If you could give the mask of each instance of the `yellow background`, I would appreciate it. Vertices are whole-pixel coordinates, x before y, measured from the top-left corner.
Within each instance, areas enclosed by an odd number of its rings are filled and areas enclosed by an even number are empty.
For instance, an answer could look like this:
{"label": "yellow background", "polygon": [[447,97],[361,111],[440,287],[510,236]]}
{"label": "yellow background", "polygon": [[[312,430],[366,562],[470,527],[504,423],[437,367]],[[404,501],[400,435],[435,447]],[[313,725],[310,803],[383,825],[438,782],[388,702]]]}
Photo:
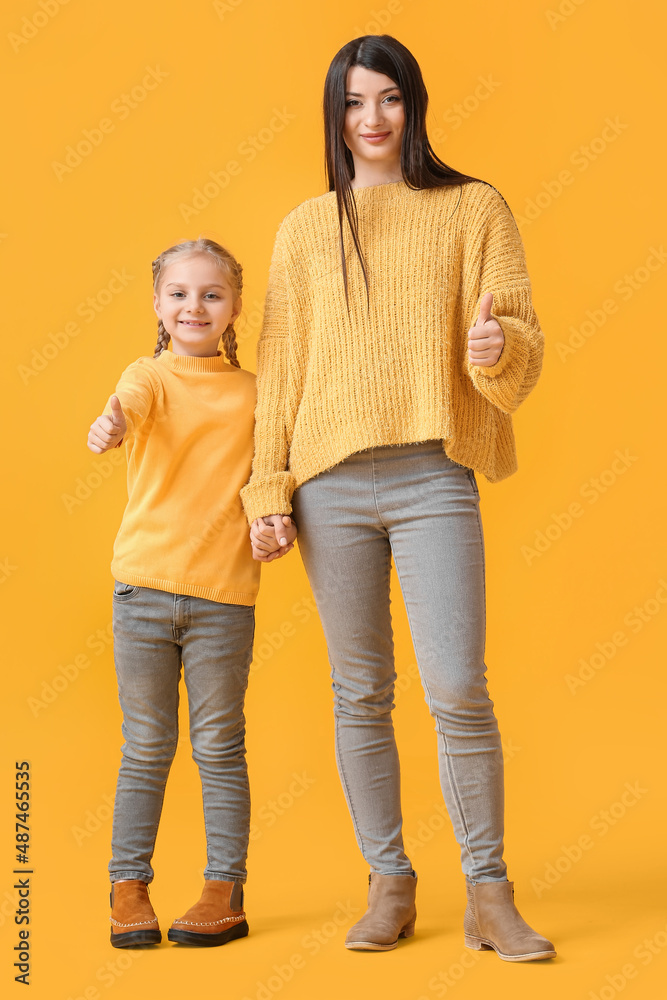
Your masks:
{"label": "yellow background", "polygon": [[[658,997],[667,976],[667,913],[664,907],[664,653],[667,565],[664,535],[664,291],[664,172],[665,12],[656,4],[618,0],[572,0],[445,3],[423,0],[317,3],[258,0],[105,3],[47,0],[14,0],[1,11],[3,119],[3,445],[5,470],[1,589],[5,612],[0,897],[0,982],[22,996],[13,979],[13,761],[30,758],[33,775],[32,996],[51,1000],[198,996],[431,1000],[436,997]],[[464,887],[456,844],[441,805],[433,725],[424,703],[399,590],[393,588],[399,685],[395,718],[402,763],[405,832],[419,880],[417,936],[386,956],[345,952],[343,934],[364,907],[367,869],[358,851],[334,766],[328,665],[323,637],[298,553],[264,568],[257,614],[257,657],[247,700],[248,752],[254,809],[246,900],[251,935],[223,949],[116,952],[108,943],[109,816],[122,740],[111,649],[111,549],[125,500],[124,468],[86,450],[86,433],[126,364],[153,349],[157,327],[151,304],[150,261],[175,240],[206,234],[228,245],[245,266],[245,318],[238,356],[253,371],[269,257],[278,223],[293,206],[324,191],[321,101],[325,72],[336,50],[359,33],[386,30],[408,45],[420,63],[430,95],[429,129],[444,162],[498,186],[521,224],[537,312],[548,342],[542,380],[516,416],[520,471],[494,487],[480,479],[487,559],[489,684],[506,746],[506,856],[522,914],[558,946],[555,962],[514,965],[463,950]],[[157,843],[152,899],[164,928],[198,897],[204,860],[200,790],[184,727]],[[186,221],[182,207],[233,158],[242,169]],[[70,171],[53,167],[106,117],[108,129]],[[124,104],[152,67],[159,83]],[[126,276],[118,294],[105,294],[114,270]],[[85,310],[88,297],[101,308],[92,320]],[[262,147],[250,160],[248,136]]]}

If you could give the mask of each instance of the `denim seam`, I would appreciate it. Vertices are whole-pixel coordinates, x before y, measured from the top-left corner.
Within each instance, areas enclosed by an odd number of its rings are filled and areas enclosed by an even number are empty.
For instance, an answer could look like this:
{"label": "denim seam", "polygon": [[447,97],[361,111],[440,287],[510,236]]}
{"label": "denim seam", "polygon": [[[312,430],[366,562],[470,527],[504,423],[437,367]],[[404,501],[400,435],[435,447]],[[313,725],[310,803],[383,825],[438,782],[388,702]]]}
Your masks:
{"label": "denim seam", "polygon": [[[340,726],[338,713],[334,711],[335,733],[335,743],[336,755],[339,766],[339,772],[342,782],[344,792],[353,826],[358,844],[363,856],[366,857],[365,842],[360,829],[355,812],[343,761],[343,754],[341,753],[340,732]],[[335,707],[339,707],[339,692],[340,685],[334,682]]]}
{"label": "denim seam", "polygon": [[[473,865],[474,859],[469,845],[470,831],[464,815],[460,793],[454,777],[446,736],[441,727],[440,719],[434,709],[433,700],[426,677],[420,666],[417,658],[418,667],[420,676],[430,712],[436,720],[436,730],[442,738],[445,754],[445,759],[448,775],[457,807],[460,821],[464,832],[464,846]],[[410,613],[406,606],[409,627],[414,650],[416,655],[415,638]],[[405,593],[397,560],[394,556],[394,563],[402,592]]]}
{"label": "denim seam", "polygon": [[380,512],[378,503],[376,485],[376,473],[375,466],[374,449],[370,448],[371,474],[373,490],[373,498],[376,511],[379,521],[386,530],[386,525],[385,525]]}

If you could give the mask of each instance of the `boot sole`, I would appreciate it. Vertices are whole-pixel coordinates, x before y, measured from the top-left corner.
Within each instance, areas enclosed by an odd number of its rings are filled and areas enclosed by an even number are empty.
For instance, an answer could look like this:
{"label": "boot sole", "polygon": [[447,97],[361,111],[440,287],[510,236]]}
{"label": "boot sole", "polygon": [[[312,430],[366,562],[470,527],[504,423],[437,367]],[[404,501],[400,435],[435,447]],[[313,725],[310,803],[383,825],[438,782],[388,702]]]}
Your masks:
{"label": "boot sole", "polygon": [[112,946],[116,948],[139,947],[161,944],[162,936],[160,930],[145,930],[141,931],[129,932],[118,934],[111,933],[110,940]]}
{"label": "boot sole", "polygon": [[206,934],[176,929],[168,929],[168,940],[172,942],[186,945],[202,947],[210,947],[221,946],[232,940],[243,938],[249,934],[249,924],[245,920],[224,931],[214,934]]}
{"label": "boot sole", "polygon": [[497,946],[489,940],[468,935],[464,935],[464,942],[467,947],[474,950],[494,950],[502,960],[513,962],[532,961],[553,958],[558,954],[555,950],[539,952],[527,953],[519,955],[509,955],[500,951]]}
{"label": "boot sole", "polygon": [[402,938],[408,938],[414,936],[414,925],[407,927],[402,930],[395,941],[388,944],[384,944],[368,941],[345,941],[345,947],[350,950],[377,951],[386,951],[395,949],[398,945],[398,941]]}

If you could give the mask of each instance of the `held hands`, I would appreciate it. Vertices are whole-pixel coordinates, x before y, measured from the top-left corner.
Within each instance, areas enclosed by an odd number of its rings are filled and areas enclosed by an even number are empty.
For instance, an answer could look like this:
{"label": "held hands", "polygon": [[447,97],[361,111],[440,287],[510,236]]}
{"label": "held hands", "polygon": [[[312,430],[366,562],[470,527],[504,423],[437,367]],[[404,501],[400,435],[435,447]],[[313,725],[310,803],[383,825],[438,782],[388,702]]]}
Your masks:
{"label": "held hands", "polygon": [[481,298],[479,315],[474,325],[468,332],[468,354],[471,364],[481,366],[492,366],[498,361],[504,346],[504,336],[501,326],[491,315],[493,292],[488,292]]}
{"label": "held hands", "polygon": [[293,548],[297,533],[296,525],[288,515],[277,514],[258,518],[253,521],[250,532],[253,558],[259,561],[268,562],[281,557]]}
{"label": "held hands", "polygon": [[90,450],[97,453],[102,453],[112,448],[120,445],[127,430],[127,426],[120,401],[117,396],[113,395],[110,400],[111,410],[111,415],[100,415],[91,426],[87,443]]}

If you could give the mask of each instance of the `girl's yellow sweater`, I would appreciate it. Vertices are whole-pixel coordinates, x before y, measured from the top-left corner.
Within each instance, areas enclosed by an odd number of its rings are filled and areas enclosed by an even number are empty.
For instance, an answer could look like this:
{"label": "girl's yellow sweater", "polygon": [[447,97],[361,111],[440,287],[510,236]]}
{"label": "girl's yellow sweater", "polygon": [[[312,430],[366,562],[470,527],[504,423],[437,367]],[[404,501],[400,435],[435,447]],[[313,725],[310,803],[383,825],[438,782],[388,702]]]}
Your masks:
{"label": "girl's yellow sweater", "polygon": [[[258,344],[255,449],[251,478],[240,494],[248,521],[264,515],[291,512],[291,496],[297,486],[355,452],[375,446],[441,439],[447,456],[497,482],[516,472],[517,462],[511,415],[535,385],[542,367],[543,335],[534,308],[521,238],[511,213],[495,188],[481,181],[441,188],[413,190],[402,181],[355,189],[361,245],[367,264],[371,310],[367,311],[365,284],[347,224],[344,230],[350,302],[347,314],[341,267],[335,192],[304,201],[284,218],[277,233],[270,268],[263,326]],[[466,334],[478,316],[480,298],[493,291],[492,315],[503,328],[505,343],[499,360],[490,368],[470,364]]]}
{"label": "girl's yellow sweater", "polygon": [[[128,425],[126,437],[128,501],[115,542],[111,571],[115,578],[124,583],[231,604],[254,605],[259,587],[261,563],[253,560],[248,528],[239,494],[251,471],[256,390],[254,373],[229,365],[224,357],[189,357],[165,350],[155,359],[143,356],[128,366],[115,387]],[[103,413],[111,414],[110,397]]]}

